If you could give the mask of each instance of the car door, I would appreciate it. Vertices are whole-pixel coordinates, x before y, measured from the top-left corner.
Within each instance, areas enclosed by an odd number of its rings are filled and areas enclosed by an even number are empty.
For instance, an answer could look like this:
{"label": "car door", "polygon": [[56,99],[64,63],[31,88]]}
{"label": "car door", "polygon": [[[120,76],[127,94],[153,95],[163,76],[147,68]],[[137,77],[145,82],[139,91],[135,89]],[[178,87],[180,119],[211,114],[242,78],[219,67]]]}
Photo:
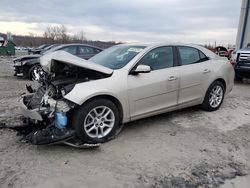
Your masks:
{"label": "car door", "polygon": [[151,72],[147,73],[141,73],[137,75],[128,74],[128,93],[131,119],[136,119],[142,116],[146,116],[169,107],[177,105],[178,87],[178,79],[179,75],[178,71],[174,65],[175,60],[172,47],[168,46],[166,47],[161,47],[154,49],[149,52],[139,61],[137,65],[147,65],[151,67]]}
{"label": "car door", "polygon": [[179,59],[181,66],[179,67],[180,77],[180,89],[179,93],[178,104],[182,104],[190,102],[196,102],[201,100],[203,96],[204,91],[203,90],[209,79],[209,77],[211,73],[211,68],[207,62],[209,59],[199,50],[195,48],[184,46],[179,46],[177,47],[179,54]]}

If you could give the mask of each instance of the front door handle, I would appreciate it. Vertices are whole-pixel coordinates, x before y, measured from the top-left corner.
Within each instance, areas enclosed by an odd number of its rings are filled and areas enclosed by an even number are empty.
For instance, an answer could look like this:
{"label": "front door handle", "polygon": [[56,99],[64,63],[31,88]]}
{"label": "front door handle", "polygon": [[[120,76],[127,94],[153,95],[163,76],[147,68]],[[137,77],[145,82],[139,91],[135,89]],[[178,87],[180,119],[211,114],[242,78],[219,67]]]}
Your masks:
{"label": "front door handle", "polygon": [[208,73],[212,71],[208,69],[204,69],[203,72],[204,73]]}
{"label": "front door handle", "polygon": [[173,76],[171,76],[168,78],[168,82],[169,81],[177,80],[177,77]]}

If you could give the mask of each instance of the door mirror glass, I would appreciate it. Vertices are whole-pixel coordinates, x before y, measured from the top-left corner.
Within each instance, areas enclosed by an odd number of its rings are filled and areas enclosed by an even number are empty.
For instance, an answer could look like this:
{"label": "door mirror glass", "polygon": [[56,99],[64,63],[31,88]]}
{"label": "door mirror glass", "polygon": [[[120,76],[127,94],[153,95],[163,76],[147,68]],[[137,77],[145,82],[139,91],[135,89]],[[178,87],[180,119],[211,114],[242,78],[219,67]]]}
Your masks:
{"label": "door mirror glass", "polygon": [[147,65],[138,65],[135,70],[132,71],[132,74],[135,75],[139,74],[140,73],[147,73],[151,72],[151,67]]}

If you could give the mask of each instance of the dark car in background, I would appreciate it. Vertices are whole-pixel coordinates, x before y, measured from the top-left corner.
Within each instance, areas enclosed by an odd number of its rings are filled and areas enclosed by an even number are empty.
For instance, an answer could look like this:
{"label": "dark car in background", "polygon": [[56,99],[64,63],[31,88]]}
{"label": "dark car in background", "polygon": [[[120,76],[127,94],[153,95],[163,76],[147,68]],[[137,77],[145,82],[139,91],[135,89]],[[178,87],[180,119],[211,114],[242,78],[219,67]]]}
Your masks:
{"label": "dark car in background", "polygon": [[[15,70],[14,76],[19,76],[27,78],[29,78],[31,81],[34,77],[34,70],[40,68],[40,59],[38,59],[42,56],[38,54],[36,54],[32,55],[22,56],[14,59],[14,66]],[[92,57],[102,51],[102,49],[94,46],[83,44],[64,44],[62,45],[58,45],[49,49],[45,50],[41,55],[46,54],[50,52],[58,51],[59,50],[63,50],[73,55],[75,55],[83,59],[88,59]]]}
{"label": "dark car in background", "polygon": [[42,51],[43,53],[43,50],[47,47],[51,45],[52,44],[44,44],[36,48],[30,49],[28,50],[28,54],[41,54]]}
{"label": "dark car in background", "polygon": [[242,80],[244,78],[250,78],[250,44],[245,48],[241,49],[237,51],[236,56],[236,62],[234,67],[235,71],[235,76],[236,80]]}

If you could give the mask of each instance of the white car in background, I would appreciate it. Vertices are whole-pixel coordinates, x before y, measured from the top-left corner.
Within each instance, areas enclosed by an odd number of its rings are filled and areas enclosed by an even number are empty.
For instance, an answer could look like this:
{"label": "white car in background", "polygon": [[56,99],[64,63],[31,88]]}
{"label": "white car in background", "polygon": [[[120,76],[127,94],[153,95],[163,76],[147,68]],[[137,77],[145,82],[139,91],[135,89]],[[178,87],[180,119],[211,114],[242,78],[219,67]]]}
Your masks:
{"label": "white car in background", "polygon": [[58,120],[53,114],[63,112],[68,119],[66,127],[69,129],[74,130],[78,138],[87,142],[104,142],[114,137],[124,123],[151,116],[171,111],[196,105],[200,105],[205,111],[216,111],[221,105],[225,95],[232,90],[234,82],[234,70],[232,66],[228,61],[205,48],[197,45],[187,44],[153,43],[138,43],[134,44],[123,44],[114,46],[98,54],[87,61],[62,51],[54,52],[41,57],[41,64],[46,72],[54,76],[50,77],[50,81],[46,81],[44,91],[39,100],[39,105],[31,105],[28,98],[24,99],[24,108],[26,116],[32,119],[36,119],[45,124],[45,118],[49,125]]}

